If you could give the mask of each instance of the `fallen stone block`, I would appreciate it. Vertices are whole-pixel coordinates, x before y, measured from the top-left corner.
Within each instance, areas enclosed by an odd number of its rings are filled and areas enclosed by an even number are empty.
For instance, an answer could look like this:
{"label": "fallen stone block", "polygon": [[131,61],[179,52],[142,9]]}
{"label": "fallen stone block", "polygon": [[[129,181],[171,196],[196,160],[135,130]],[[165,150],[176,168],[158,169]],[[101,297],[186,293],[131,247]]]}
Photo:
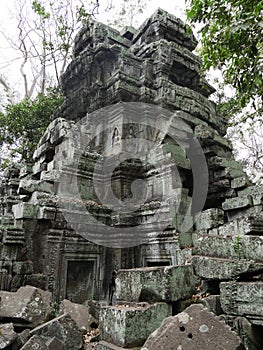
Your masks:
{"label": "fallen stone block", "polygon": [[263,185],[261,184],[262,185],[257,185],[249,186],[242,190],[238,192],[238,195],[241,196],[245,195],[249,195],[252,197],[253,201],[253,205],[260,205],[262,204],[263,196]]}
{"label": "fallen stone block", "polygon": [[73,321],[69,314],[65,314],[53,319],[52,320],[41,325],[31,331],[31,335],[38,335],[47,341],[51,338],[56,337],[59,341],[63,343],[66,349],[77,350],[81,349],[82,345],[82,335],[77,326],[74,320]]}
{"label": "fallen stone block", "polygon": [[232,323],[231,328],[234,329],[243,341],[244,346],[245,345],[246,349],[252,350],[263,349],[263,345],[262,328],[260,327],[254,327],[252,323],[248,321],[248,319],[244,317],[237,317],[230,323]]}
{"label": "fallen stone block", "polygon": [[231,166],[229,167],[227,167],[221,170],[215,170],[214,173],[214,177],[220,179],[227,179],[231,180],[237,177],[240,177],[244,175],[244,172],[242,168],[234,168]]}
{"label": "fallen stone block", "polygon": [[224,236],[236,235],[237,233],[242,234],[240,231],[237,219],[236,220],[230,221],[226,223],[218,228],[218,234]]}
{"label": "fallen stone block", "polygon": [[17,337],[14,343],[13,345],[12,343],[12,350],[16,350],[21,349],[24,344],[29,340],[30,336],[30,329],[25,329],[25,330],[17,334]]}
{"label": "fallen stone block", "polygon": [[4,324],[1,324],[0,327],[0,349],[4,349],[14,343],[17,337],[17,335],[15,331],[14,332],[14,327],[12,323],[8,323]]}
{"label": "fallen stone block", "polygon": [[239,197],[226,199],[227,200],[223,203],[222,204],[222,208],[225,210],[233,210],[246,208],[251,206],[252,204],[252,197],[248,195],[244,195]]}
{"label": "fallen stone block", "polygon": [[257,317],[263,318],[263,306],[262,302],[263,288],[263,281],[251,282],[232,282],[224,282],[220,283],[220,296],[221,306],[224,312],[228,314],[236,315],[241,316],[246,316],[253,319],[254,317],[259,318]]}
{"label": "fallen stone block", "polygon": [[195,289],[195,280],[192,266],[188,265],[189,266],[177,266],[155,267],[148,267],[125,270],[119,270],[116,279],[116,296],[117,300],[124,300],[132,302],[139,302],[143,301],[154,302],[160,301],[171,302],[190,297],[193,293]]}
{"label": "fallen stone block", "polygon": [[96,346],[96,350],[121,350],[125,349],[130,350],[140,350],[141,348],[142,347],[130,348],[125,348],[117,346],[113,344],[109,343],[105,341],[100,341]]}
{"label": "fallen stone block", "polygon": [[199,215],[196,224],[196,226],[198,230],[207,229],[211,229],[223,224],[224,222],[224,213],[222,209],[215,208],[211,208],[204,211]]}
{"label": "fallen stone block", "polygon": [[256,261],[261,262],[263,261],[263,236],[242,236],[238,235],[224,236],[199,235],[193,234],[193,243],[194,247],[193,252],[194,255],[205,256],[209,256],[222,258],[239,259],[244,259]]}
{"label": "fallen stone block", "polygon": [[237,223],[239,230],[240,234],[251,235],[262,235],[263,233],[263,219],[262,208],[260,212],[256,214],[252,214],[248,216],[242,217],[237,219]]}
{"label": "fallen stone block", "polygon": [[219,318],[199,304],[194,304],[175,316],[166,318],[158,329],[149,336],[142,349],[143,350],[158,350],[162,349],[169,350],[197,350],[195,349],[209,350],[213,349],[220,350],[245,350],[240,339],[229,327],[219,320]]}
{"label": "fallen stone block", "polygon": [[89,300],[83,304],[87,307],[88,307],[89,311],[90,314],[97,320],[99,320],[100,312],[101,308],[109,305],[107,301],[99,301],[93,300]]}
{"label": "fallen stone block", "polygon": [[101,338],[105,341],[121,347],[137,347],[141,346],[152,332],[159,327],[162,321],[171,314],[171,307],[165,303],[157,303],[153,304],[143,303],[127,303],[124,304],[106,307],[102,309],[100,314],[101,328]]}
{"label": "fallen stone block", "polygon": [[51,193],[51,194],[54,193],[54,186],[51,182],[38,180],[26,179],[26,178],[20,180],[18,191],[18,194],[30,194],[36,191]]}
{"label": "fallen stone block", "polygon": [[193,255],[204,256],[216,257],[223,258],[238,258],[238,249],[240,249],[240,244],[236,244],[235,238],[231,236],[225,237],[226,236],[204,235],[193,234]]}
{"label": "fallen stone block", "polygon": [[257,263],[253,261],[242,259],[231,259],[210,257],[198,256],[193,256],[192,261],[194,269],[196,275],[205,279],[228,280],[235,278],[243,274],[248,273],[255,273],[263,269],[263,263]]}
{"label": "fallen stone block", "polygon": [[25,324],[32,328],[38,325],[43,322],[51,311],[50,302],[51,304],[51,293],[31,286],[26,286],[18,289],[17,292],[12,292],[0,291],[0,296],[1,300],[0,307],[0,318],[3,320],[12,320],[16,324]]}
{"label": "fallen stone block", "polygon": [[34,349],[41,350],[48,350],[48,348],[45,343],[43,339],[39,336],[37,335],[33,335],[26,343],[21,349],[22,350],[30,350]]}
{"label": "fallen stone block", "polygon": [[238,189],[243,188],[250,184],[249,178],[246,176],[243,176],[235,178],[231,181],[231,187],[235,189]]}
{"label": "fallen stone block", "polygon": [[24,202],[20,203],[13,205],[12,209],[14,216],[15,219],[36,219],[37,217],[37,210],[38,210],[36,205],[29,203]]}
{"label": "fallen stone block", "polygon": [[78,327],[81,331],[89,329],[91,325],[96,324],[98,325],[98,320],[97,320],[89,313],[89,309],[85,306],[80,304],[70,302],[70,301],[65,299],[61,302],[60,307],[60,314],[64,314],[66,313],[70,315],[71,317],[76,323]]}
{"label": "fallen stone block", "polygon": [[49,339],[46,343],[48,350],[67,350],[64,345],[57,337],[52,337],[54,338]]}
{"label": "fallen stone block", "polygon": [[259,213],[255,213],[244,216],[238,217],[219,227],[218,230],[219,235],[238,235],[236,234],[243,235],[262,235],[263,229],[263,218],[262,213],[257,212]]}
{"label": "fallen stone block", "polygon": [[219,316],[220,315],[223,313],[220,302],[220,296],[218,295],[211,295],[202,298],[198,301],[202,304],[210,311],[214,313],[214,314]]}

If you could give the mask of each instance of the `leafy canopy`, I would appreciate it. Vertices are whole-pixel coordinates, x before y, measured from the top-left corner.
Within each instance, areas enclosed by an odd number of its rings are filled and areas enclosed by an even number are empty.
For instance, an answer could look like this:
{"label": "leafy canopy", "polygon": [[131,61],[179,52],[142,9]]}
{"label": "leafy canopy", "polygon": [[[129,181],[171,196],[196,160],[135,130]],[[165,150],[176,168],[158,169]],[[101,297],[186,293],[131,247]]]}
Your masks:
{"label": "leafy canopy", "polygon": [[263,0],[188,0],[189,7],[187,11],[188,18],[192,23],[198,22],[203,25],[201,32],[201,53],[204,63],[204,69],[206,70],[212,67],[222,69],[226,83],[232,85],[236,91],[235,99],[230,101],[226,109],[229,113],[238,112],[250,102],[255,110],[259,113],[262,112],[263,80]]}
{"label": "leafy canopy", "polygon": [[38,94],[36,98],[33,99],[27,98],[16,104],[11,104],[7,105],[5,112],[0,113],[0,146],[6,145],[5,146],[8,150],[6,159],[2,159],[2,166],[3,166],[13,159],[21,159],[27,161],[32,161],[33,153],[38,142],[51,120],[51,116],[62,102],[63,98],[60,92],[55,89],[49,89],[46,94]]}

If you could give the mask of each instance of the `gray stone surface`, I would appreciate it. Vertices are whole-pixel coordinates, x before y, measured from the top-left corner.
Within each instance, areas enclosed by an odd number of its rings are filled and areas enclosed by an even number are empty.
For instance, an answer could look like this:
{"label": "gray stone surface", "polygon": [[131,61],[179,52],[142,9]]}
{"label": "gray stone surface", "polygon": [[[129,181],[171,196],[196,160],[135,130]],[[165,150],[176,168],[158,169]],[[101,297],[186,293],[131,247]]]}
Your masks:
{"label": "gray stone surface", "polygon": [[194,291],[195,281],[192,266],[168,266],[164,267],[158,267],[140,268],[129,270],[120,270],[117,275],[116,282],[116,296],[118,300],[136,301],[134,302],[143,301],[177,301],[177,300],[190,297]]}
{"label": "gray stone surface", "polygon": [[26,261],[24,262],[14,262],[13,267],[13,272],[16,274],[32,274],[33,272],[33,265],[31,261]]}
{"label": "gray stone surface", "polygon": [[228,280],[235,278],[243,274],[248,273],[256,273],[261,271],[263,267],[263,263],[258,263],[248,260],[231,258],[233,259],[211,257],[203,256],[193,256],[192,262],[194,267],[195,274],[205,279]]}
{"label": "gray stone surface", "polygon": [[231,186],[232,188],[236,188],[240,189],[246,187],[250,182],[247,176],[241,176],[243,177],[238,177],[232,180],[231,182]]}
{"label": "gray stone surface", "polygon": [[56,337],[54,337],[50,339],[46,342],[46,345],[48,349],[49,350],[67,350],[64,345],[63,342]]}
{"label": "gray stone surface", "polygon": [[105,341],[100,341],[96,346],[95,348],[98,350],[119,350],[123,349],[136,350],[140,350],[141,348],[142,347],[130,348],[125,348],[117,346],[111,343],[109,343]]}
{"label": "gray stone surface", "polygon": [[26,329],[21,332],[19,332],[17,333],[17,337],[14,342],[13,344],[12,342],[11,350],[20,350],[26,343],[29,340],[30,336],[30,329]]}
{"label": "gray stone surface", "polygon": [[12,323],[8,323],[4,324],[0,324],[0,349],[5,349],[9,346],[14,343],[17,337],[17,335],[15,331]]}
{"label": "gray stone surface", "polygon": [[213,313],[209,312],[201,305],[192,305],[176,316],[165,319],[160,327],[153,333],[149,337],[142,348],[142,350],[158,350],[162,349],[167,350],[194,350],[198,349],[209,350],[213,349],[220,350],[244,350],[241,341],[235,333],[231,331],[229,327],[219,320]]}
{"label": "gray stone surface", "polygon": [[65,313],[69,314],[72,319],[74,320],[78,327],[81,331],[85,330],[89,330],[91,324],[94,323],[98,324],[98,320],[97,320],[89,313],[89,309],[85,306],[80,304],[73,303],[66,299],[61,302],[60,307],[60,314],[65,314]]}
{"label": "gray stone surface", "polygon": [[194,254],[198,255],[223,258],[237,259],[245,259],[257,262],[263,262],[263,236],[252,236],[237,235],[225,236],[217,235],[219,236],[203,235],[193,234]]}
{"label": "gray stone surface", "polygon": [[41,192],[54,193],[54,184],[53,184],[50,182],[45,181],[28,179],[25,178],[20,180],[18,192],[23,195],[24,194],[29,194],[34,192],[37,191]]}
{"label": "gray stone surface", "polygon": [[252,204],[252,197],[248,195],[244,195],[239,197],[228,199],[222,204],[223,209],[226,210],[236,210],[246,208],[251,206]]}
{"label": "gray stone surface", "polygon": [[102,309],[100,314],[101,328],[101,336],[102,340],[109,342],[121,347],[137,347],[141,346],[152,332],[159,327],[162,321],[171,314],[171,308],[168,304],[164,303],[146,304],[148,303],[124,303],[124,304],[106,307]]}
{"label": "gray stone surface", "polygon": [[224,282],[220,283],[220,299],[222,308],[224,312],[228,314],[232,314],[240,316],[246,316],[252,318],[263,317],[263,306],[262,301],[263,285],[263,281],[247,282],[236,282],[233,281],[229,282]]}
{"label": "gray stone surface", "polygon": [[48,350],[48,348],[45,343],[43,339],[39,336],[37,335],[33,335],[26,343],[21,349],[22,350],[35,350],[33,349],[42,350]]}
{"label": "gray stone surface", "polygon": [[17,203],[19,204],[15,204],[12,209],[14,214],[14,218],[17,219],[33,219],[37,218],[37,211],[38,209],[36,205],[28,203]]}
{"label": "gray stone surface", "polygon": [[21,287],[18,291],[13,293],[11,292],[0,291],[1,302],[0,305],[0,316],[2,320],[6,319],[8,320],[12,319],[15,323],[23,323],[28,324],[32,327],[36,326],[43,322],[51,311],[50,302],[51,304],[51,293],[31,286],[27,286]]}
{"label": "gray stone surface", "polygon": [[212,209],[208,209],[202,212],[198,218],[196,225],[198,230],[209,229],[213,229],[211,228],[217,227],[223,224],[224,222],[224,213],[222,209],[214,208],[210,208]]}
{"label": "gray stone surface", "polygon": [[81,349],[82,345],[82,334],[79,330],[76,324],[68,314],[64,314],[45,323],[37,327],[31,331],[31,335],[38,335],[47,340],[54,337],[58,338],[59,341],[63,343],[66,349],[77,350]]}
{"label": "gray stone surface", "polygon": [[208,310],[212,312],[216,315],[218,316],[222,314],[223,312],[220,302],[220,295],[210,295],[200,299],[199,302],[205,306]]}
{"label": "gray stone surface", "polygon": [[[224,116],[218,116],[216,105],[207,97],[215,91],[200,74],[201,60],[192,52],[198,43],[183,21],[159,9],[139,28],[127,28],[120,32],[103,24],[91,20],[78,34],[74,44],[72,61],[60,80],[65,98],[35,150],[32,165],[13,164],[4,171],[0,185],[0,290],[15,292],[21,286],[29,284],[51,291],[56,300],[70,299],[73,303],[83,303],[89,300],[103,300],[103,304],[116,299],[114,271],[126,268],[127,273],[120,272],[116,281],[117,295],[120,299],[174,302],[183,306],[195,291],[192,268],[201,279],[210,284],[233,279],[245,282],[262,281],[261,269],[263,264],[262,247],[263,226],[262,203],[263,195],[262,186],[254,186],[247,179],[241,165],[234,159],[230,142],[225,137],[228,122]],[[110,186],[117,197],[124,202],[131,199],[133,181],[139,179],[146,183],[147,193],[139,209],[130,213],[111,211],[104,202],[108,191],[101,185],[102,193],[94,189],[94,177],[103,180],[107,171],[101,169],[99,161],[109,154],[127,153],[126,137],[139,147],[138,138],[154,144],[144,160],[125,160],[114,170]],[[194,224],[193,216],[198,198],[194,195],[198,182],[193,179],[192,170],[199,167],[200,152],[205,155],[209,173],[209,184],[203,212]],[[67,309],[82,329],[89,316],[78,318],[79,309],[71,306]],[[32,304],[25,295],[24,304],[28,303],[31,314],[19,319],[15,316],[14,322],[26,323],[33,313]],[[192,140],[191,134],[195,136],[200,144],[192,158],[188,152]],[[105,246],[105,227],[119,230]],[[263,315],[246,316],[254,326],[263,324]],[[132,228],[139,228],[139,235],[146,233],[147,240],[140,246]],[[206,303],[215,310],[218,297],[212,296]],[[15,308],[22,305],[20,301],[9,309],[17,315],[22,314]],[[123,235],[123,228],[131,228],[131,238]],[[193,265],[182,267],[157,268],[165,265]],[[156,117],[168,114],[169,122]],[[130,246],[119,250],[120,242]],[[89,211],[89,217],[96,222],[84,221]],[[78,186],[72,186],[77,174]],[[84,137],[84,144],[79,136],[80,129]],[[100,307],[94,307],[93,311],[96,316]],[[131,271],[135,267],[142,267],[141,271]],[[185,233],[184,224],[191,228]],[[160,222],[166,230],[159,230]],[[168,194],[169,200],[164,199],[163,194]]]}
{"label": "gray stone surface", "polygon": [[245,348],[251,350],[259,350],[263,348],[263,344],[262,329],[261,327],[256,327],[250,322],[249,322],[247,318],[238,316],[240,317],[238,317],[234,318],[231,323],[231,326],[237,333],[243,341]]}

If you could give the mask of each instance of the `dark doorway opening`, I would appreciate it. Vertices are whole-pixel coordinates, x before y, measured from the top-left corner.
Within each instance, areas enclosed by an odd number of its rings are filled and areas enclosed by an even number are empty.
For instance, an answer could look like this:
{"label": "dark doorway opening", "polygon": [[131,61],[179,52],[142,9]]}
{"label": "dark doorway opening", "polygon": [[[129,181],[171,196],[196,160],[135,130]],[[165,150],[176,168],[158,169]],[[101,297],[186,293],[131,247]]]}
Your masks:
{"label": "dark doorway opening", "polygon": [[164,261],[147,261],[147,267],[155,267],[168,266],[170,265],[170,261],[162,260]]}
{"label": "dark doorway opening", "polygon": [[67,299],[73,302],[78,303],[82,303],[87,300],[93,298],[94,282],[94,261],[68,261],[67,272],[66,296]]}

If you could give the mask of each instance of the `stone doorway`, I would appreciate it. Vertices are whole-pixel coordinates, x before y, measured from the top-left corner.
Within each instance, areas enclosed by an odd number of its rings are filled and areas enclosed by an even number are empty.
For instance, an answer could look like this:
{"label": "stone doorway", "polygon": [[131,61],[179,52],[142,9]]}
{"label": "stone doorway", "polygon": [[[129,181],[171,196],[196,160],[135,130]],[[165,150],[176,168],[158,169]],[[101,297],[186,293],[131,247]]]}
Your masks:
{"label": "stone doorway", "polygon": [[167,266],[171,265],[171,262],[168,260],[163,260],[159,261],[155,260],[157,261],[147,261],[147,267],[158,267]]}
{"label": "stone doorway", "polygon": [[93,298],[94,292],[94,261],[79,261],[73,260],[75,261],[68,261],[67,271],[66,288],[66,298],[73,302],[78,303],[82,303],[87,300]]}

